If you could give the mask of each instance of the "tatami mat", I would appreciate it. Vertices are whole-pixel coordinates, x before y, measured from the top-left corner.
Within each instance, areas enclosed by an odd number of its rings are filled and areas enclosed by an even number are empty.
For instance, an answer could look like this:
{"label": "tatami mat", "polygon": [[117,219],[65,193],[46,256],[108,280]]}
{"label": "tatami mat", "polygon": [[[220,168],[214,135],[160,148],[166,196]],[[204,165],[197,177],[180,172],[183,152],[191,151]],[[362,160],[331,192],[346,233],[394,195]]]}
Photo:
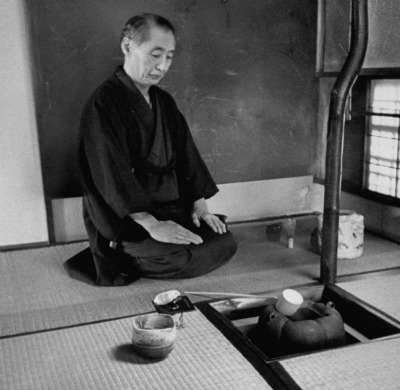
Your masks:
{"label": "tatami mat", "polygon": [[124,389],[149,390],[232,389],[255,390],[270,389],[270,387],[252,366],[199,311],[184,314],[185,326],[179,330],[174,350],[165,360],[155,362],[137,356],[133,351],[130,344],[131,330],[131,318],[41,333],[25,336],[14,337],[0,340],[0,389],[15,390],[59,390],[83,390]]}
{"label": "tatami mat", "polygon": [[385,273],[373,275],[356,280],[338,283],[337,285],[352,294],[364,301],[389,315],[399,321],[400,321],[400,300],[397,298],[400,290],[400,273],[392,274],[385,272]]}
{"label": "tatami mat", "polygon": [[[122,287],[100,287],[89,285],[69,277],[63,266],[63,262],[88,246],[87,242],[27,250],[0,252],[0,338],[23,333],[127,316],[153,310],[151,302],[155,295],[161,292],[176,289],[183,291],[218,291],[243,293],[262,292],[311,282],[320,275],[320,256],[310,249],[310,235],[316,224],[315,218],[298,220],[293,249],[288,249],[284,237],[279,242],[269,242],[266,238],[265,224],[255,224],[235,225],[231,227],[238,243],[238,251],[229,263],[207,275],[191,279],[181,280],[159,280],[141,279],[128,286]],[[338,275],[400,266],[400,245],[366,234],[365,239],[365,249],[362,257],[338,262]],[[203,298],[191,297],[194,302]]]}
{"label": "tatami mat", "polygon": [[[100,287],[87,284],[71,278],[63,267],[63,263],[81,250],[87,247],[87,243],[81,243],[22,251],[0,252],[0,337],[28,332],[132,315],[153,310],[151,302],[155,295],[161,292],[176,289],[183,291],[229,291],[242,293],[259,292],[295,284],[309,283],[312,277],[317,275],[319,267],[319,256],[308,250],[309,230],[297,236],[294,250],[288,250],[284,242],[268,242],[265,237],[265,225],[262,226],[238,226],[232,228],[237,239],[239,248],[237,253],[229,263],[207,275],[195,278],[182,280],[154,280],[142,278],[130,285],[122,287]],[[191,297],[194,302],[203,298]],[[302,257],[301,253],[306,253],[307,258]]]}
{"label": "tatami mat", "polygon": [[284,367],[301,388],[305,390],[383,390],[400,389],[400,337],[388,340],[365,343],[309,355],[285,360],[281,362]]}

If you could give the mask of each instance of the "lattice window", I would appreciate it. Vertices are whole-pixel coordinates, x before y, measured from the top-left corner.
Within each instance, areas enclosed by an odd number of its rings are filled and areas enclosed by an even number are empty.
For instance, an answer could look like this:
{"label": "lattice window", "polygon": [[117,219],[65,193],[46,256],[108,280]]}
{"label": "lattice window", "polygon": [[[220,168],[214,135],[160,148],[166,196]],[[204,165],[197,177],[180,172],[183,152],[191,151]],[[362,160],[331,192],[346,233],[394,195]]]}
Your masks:
{"label": "lattice window", "polygon": [[400,198],[400,182],[399,141],[400,119],[400,80],[394,79],[376,79],[370,81],[370,90],[369,101],[367,105],[367,122],[365,164],[365,185],[367,190],[397,198]]}

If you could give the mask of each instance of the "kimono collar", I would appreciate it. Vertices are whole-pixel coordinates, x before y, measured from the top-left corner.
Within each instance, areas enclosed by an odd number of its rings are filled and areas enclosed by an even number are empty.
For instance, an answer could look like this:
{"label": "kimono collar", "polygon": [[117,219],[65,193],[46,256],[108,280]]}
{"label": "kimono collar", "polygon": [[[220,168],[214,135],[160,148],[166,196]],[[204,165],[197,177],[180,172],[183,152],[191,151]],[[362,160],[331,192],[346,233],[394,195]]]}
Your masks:
{"label": "kimono collar", "polygon": [[153,129],[154,124],[155,120],[153,112],[146,100],[142,94],[136,86],[131,78],[126,73],[122,66],[119,66],[115,72],[117,79],[129,89],[133,96],[134,104],[131,108],[149,129],[149,130]]}
{"label": "kimono collar", "polygon": [[175,154],[174,156],[169,130],[167,125],[163,119],[161,113],[161,108],[157,97],[155,94],[154,99],[154,108],[156,115],[156,119],[155,128],[152,145],[147,158],[147,163],[158,169],[170,169],[171,166],[174,166],[175,160]]}

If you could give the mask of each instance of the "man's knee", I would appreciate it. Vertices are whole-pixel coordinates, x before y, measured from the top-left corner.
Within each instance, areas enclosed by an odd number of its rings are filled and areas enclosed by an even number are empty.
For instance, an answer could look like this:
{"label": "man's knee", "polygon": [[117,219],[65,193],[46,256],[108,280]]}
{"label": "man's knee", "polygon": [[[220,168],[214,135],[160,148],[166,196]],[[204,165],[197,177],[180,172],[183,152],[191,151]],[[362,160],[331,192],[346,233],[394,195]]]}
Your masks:
{"label": "man's knee", "polygon": [[221,235],[218,235],[215,239],[211,241],[209,251],[212,251],[212,256],[217,260],[224,262],[228,260],[236,253],[237,249],[237,244],[235,239],[232,233],[229,231]]}
{"label": "man's knee", "polygon": [[122,242],[122,249],[124,254],[129,256],[131,264],[134,268],[139,270],[144,277],[160,279],[175,278],[189,278],[206,274],[220,267],[231,259],[237,250],[237,246],[234,235],[229,231],[221,235],[213,233],[204,238],[204,242],[199,245],[177,245],[160,243],[154,240],[150,239],[140,242]]}
{"label": "man's knee", "polygon": [[166,244],[158,242],[152,239],[148,239],[141,242],[122,242],[122,250],[128,257],[133,266],[141,272],[143,276],[153,278],[167,278],[184,269],[191,260],[191,256],[190,252],[183,245]]}
{"label": "man's knee", "polygon": [[209,273],[227,263],[237,251],[237,245],[233,235],[230,231],[221,235],[217,234],[212,239],[205,240],[203,244],[196,246],[192,245],[191,248],[192,258],[190,264],[178,274],[174,277],[187,278],[199,276]]}

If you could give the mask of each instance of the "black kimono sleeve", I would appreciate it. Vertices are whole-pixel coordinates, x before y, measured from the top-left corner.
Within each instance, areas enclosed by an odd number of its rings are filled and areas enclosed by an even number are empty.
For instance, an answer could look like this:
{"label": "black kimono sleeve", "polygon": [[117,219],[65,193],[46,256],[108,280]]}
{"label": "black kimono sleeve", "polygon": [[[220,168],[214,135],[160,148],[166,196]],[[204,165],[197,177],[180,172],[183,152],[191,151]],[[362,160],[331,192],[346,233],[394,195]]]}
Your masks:
{"label": "black kimono sleeve", "polygon": [[145,191],[132,172],[129,150],[126,140],[126,130],[122,122],[121,114],[111,101],[98,100],[89,102],[84,111],[81,124],[81,140],[86,158],[92,184],[104,200],[121,220],[132,212],[151,211],[151,201]]}
{"label": "black kimono sleeve", "polygon": [[207,199],[215,195],[219,191],[195,144],[187,123],[182,114],[178,110],[178,119],[180,128],[183,129],[183,139],[181,159],[179,165],[185,181],[185,192],[184,196],[186,201],[190,202],[194,202],[199,199],[203,198]]}

